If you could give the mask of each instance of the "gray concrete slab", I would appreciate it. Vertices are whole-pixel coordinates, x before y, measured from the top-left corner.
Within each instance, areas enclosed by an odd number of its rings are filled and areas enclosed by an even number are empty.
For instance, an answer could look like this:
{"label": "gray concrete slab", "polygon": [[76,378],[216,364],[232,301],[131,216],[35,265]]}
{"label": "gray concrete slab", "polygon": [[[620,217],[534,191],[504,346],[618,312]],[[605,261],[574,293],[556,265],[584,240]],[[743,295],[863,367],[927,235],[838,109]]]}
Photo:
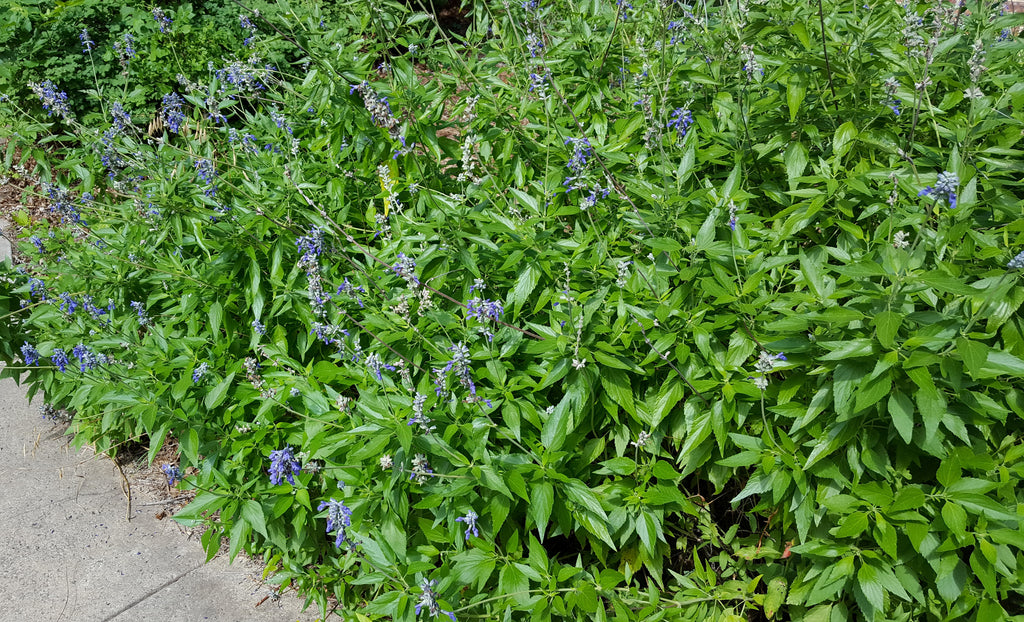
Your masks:
{"label": "gray concrete slab", "polygon": [[0,237],[0,263],[11,256],[12,250],[10,241],[3,236],[5,235],[13,238],[13,232],[10,223],[0,217],[0,232],[4,233]]}
{"label": "gray concrete slab", "polygon": [[164,622],[312,622],[318,618],[318,610],[301,611],[301,601],[287,593],[277,602],[263,599],[270,593],[255,582],[259,570],[239,559],[229,566],[226,557],[218,557],[208,564],[197,538],[188,539],[180,526],[170,520],[158,520],[152,507],[134,508],[131,522],[126,519],[127,504],[117,469],[109,460],[86,449],[80,452],[68,448],[68,439],[50,423],[41,419],[37,404],[28,404],[23,389],[8,378],[0,382],[0,492],[0,579],[0,622],[39,620],[67,622],[129,622],[157,620]]}

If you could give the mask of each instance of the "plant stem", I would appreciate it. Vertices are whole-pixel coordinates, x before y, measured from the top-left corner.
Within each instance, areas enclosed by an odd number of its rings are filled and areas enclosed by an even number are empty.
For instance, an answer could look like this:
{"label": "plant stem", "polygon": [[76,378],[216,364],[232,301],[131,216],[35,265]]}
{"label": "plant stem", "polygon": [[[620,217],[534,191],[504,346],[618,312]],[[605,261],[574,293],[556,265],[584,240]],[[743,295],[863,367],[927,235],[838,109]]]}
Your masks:
{"label": "plant stem", "polygon": [[822,0],[818,0],[819,18],[823,49],[828,81],[833,100],[833,104],[837,113],[839,109],[836,91],[833,83],[832,74],[827,47],[825,26],[823,14],[823,7]]}

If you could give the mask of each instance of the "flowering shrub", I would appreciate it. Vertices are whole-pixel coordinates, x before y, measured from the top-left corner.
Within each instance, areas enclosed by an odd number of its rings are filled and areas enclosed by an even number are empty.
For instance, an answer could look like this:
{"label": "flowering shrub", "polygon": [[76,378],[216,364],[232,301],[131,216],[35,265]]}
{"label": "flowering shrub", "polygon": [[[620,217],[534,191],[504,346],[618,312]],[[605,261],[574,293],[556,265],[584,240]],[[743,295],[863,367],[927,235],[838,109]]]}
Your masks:
{"label": "flowering shrub", "polygon": [[[76,438],[110,452],[129,439],[148,443],[153,456],[170,435],[178,440],[180,462],[165,469],[170,483],[199,491],[176,520],[209,527],[202,541],[211,557],[226,537],[231,551],[260,555],[280,585],[297,587],[327,615],[352,619],[711,620],[995,619],[1024,613],[1024,506],[1022,428],[1024,218],[1019,166],[1023,99],[1018,17],[941,5],[585,3],[477,3],[464,41],[446,33],[430,16],[391,2],[342,4],[336,21],[307,10],[273,16],[242,13],[246,44],[194,82],[160,94],[162,128],[148,135],[124,101],[102,101],[103,123],[83,125],[61,112],[60,82],[39,82],[37,98],[52,115],[33,121],[15,97],[5,103],[21,137],[49,131],[64,145],[39,165],[60,226],[40,222],[20,232],[20,250],[32,261],[6,268],[0,280],[0,356],[54,407],[73,411]],[[262,51],[269,45],[292,45],[295,63],[269,67]],[[177,24],[167,12],[153,15],[152,34]],[[133,43],[137,58],[155,48],[139,34]]]}

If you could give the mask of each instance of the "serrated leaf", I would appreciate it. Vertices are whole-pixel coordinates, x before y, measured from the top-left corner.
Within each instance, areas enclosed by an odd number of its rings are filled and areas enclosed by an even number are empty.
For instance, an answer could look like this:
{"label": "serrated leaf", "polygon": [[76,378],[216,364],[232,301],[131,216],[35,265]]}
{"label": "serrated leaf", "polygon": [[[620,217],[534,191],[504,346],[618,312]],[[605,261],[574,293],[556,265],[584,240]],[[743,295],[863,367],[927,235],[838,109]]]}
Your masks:
{"label": "serrated leaf", "polygon": [[210,324],[209,331],[215,341],[219,341],[220,335],[220,329],[224,313],[223,308],[220,302],[214,302],[210,307],[208,315]]}
{"label": "serrated leaf", "polygon": [[974,514],[983,515],[991,519],[1005,521],[1017,524],[1019,520],[1016,514],[1008,510],[1006,506],[983,494],[960,492],[953,492],[947,491],[948,496],[957,502],[967,510]]}
{"label": "serrated leaf", "polygon": [[648,513],[642,511],[635,524],[636,531],[640,539],[647,551],[647,554],[653,556],[656,550],[656,528],[654,522],[654,518]]}
{"label": "serrated leaf", "polygon": [[787,176],[790,186],[790,191],[796,187],[796,183],[795,179],[803,174],[808,162],[808,154],[807,149],[801,142],[792,142],[788,146],[784,155],[784,160]]}
{"label": "serrated leaf", "polygon": [[966,534],[967,520],[967,513],[961,506],[951,501],[947,501],[943,506],[941,512],[942,517],[948,529],[957,536],[962,537]]}
{"label": "serrated leaf", "polygon": [[606,368],[601,370],[600,379],[602,387],[605,390],[615,403],[622,407],[630,416],[636,417],[636,408],[632,389],[629,376],[619,369]]}
{"label": "serrated leaf", "polygon": [[941,558],[937,572],[935,586],[940,596],[948,603],[953,603],[960,597],[967,580],[966,566],[960,561],[956,554],[946,554]]}
{"label": "serrated leaf", "polygon": [[551,483],[545,481],[534,483],[531,489],[531,498],[529,508],[530,516],[536,524],[538,531],[540,540],[543,541],[545,534],[545,530],[552,511],[554,498],[554,491]]}
{"label": "serrated leaf", "polygon": [[191,526],[195,525],[202,517],[204,512],[213,512],[219,509],[225,505],[230,497],[207,491],[202,491],[191,502],[173,516],[174,520],[183,524]]}
{"label": "serrated leaf", "polygon": [[265,537],[268,537],[263,507],[257,501],[249,499],[244,501],[241,507],[241,516],[253,529]]}
{"label": "serrated leaf", "polygon": [[875,378],[866,378],[857,388],[855,395],[855,411],[860,411],[876,403],[891,392],[892,384],[892,380],[890,372],[886,372]]}
{"label": "serrated leaf", "polygon": [[790,123],[795,121],[798,111],[806,96],[807,88],[807,80],[803,73],[793,73],[790,77],[787,86],[787,101],[790,117]]}
{"label": "serrated leaf", "polygon": [[228,376],[212,389],[206,396],[204,402],[206,408],[212,410],[221,404],[224,400],[228,389],[230,388],[235,372],[231,372]]}
{"label": "serrated leaf", "polygon": [[868,517],[865,512],[857,511],[843,518],[840,526],[835,535],[836,538],[857,538],[868,526]]}
{"label": "serrated leaf", "polygon": [[894,347],[894,339],[897,334],[903,319],[903,315],[892,311],[883,311],[875,316],[873,323],[876,329],[876,334],[881,344],[885,347],[890,349]]}
{"label": "serrated leaf", "polygon": [[674,378],[666,383],[659,392],[653,404],[651,404],[649,410],[651,417],[649,424],[652,428],[657,427],[661,422],[672,410],[684,396],[684,387],[681,382]]}
{"label": "serrated leaf", "polygon": [[873,607],[876,612],[882,611],[884,606],[884,591],[877,579],[877,574],[875,568],[863,562],[857,573],[857,585],[867,602]]}
{"label": "serrated leaf", "polygon": [[636,462],[632,459],[627,457],[618,457],[600,462],[599,464],[612,473],[620,475],[630,475],[636,470],[637,466]]}
{"label": "serrated leaf", "polygon": [[529,264],[519,275],[513,288],[509,295],[508,301],[514,308],[517,315],[523,305],[532,293],[538,282],[541,274],[540,268],[533,264]]}
{"label": "serrated leaf", "polygon": [[563,483],[562,487],[569,500],[576,504],[584,507],[589,511],[607,521],[607,516],[596,495],[582,481],[571,479]]}
{"label": "serrated leaf", "polygon": [[476,584],[480,589],[485,584],[496,566],[496,561],[494,557],[479,549],[474,548],[455,555],[452,559],[453,565],[457,579],[462,584]]}
{"label": "serrated leaf", "polygon": [[956,342],[957,353],[960,355],[969,374],[975,378],[979,378],[983,376],[983,366],[986,364],[990,349],[986,344],[968,339],[963,337],[959,337]]}
{"label": "serrated leaf", "polygon": [[978,371],[978,377],[994,377],[1004,375],[1014,376],[1019,378],[1024,377],[1024,360],[1002,350],[990,350],[985,362]]}
{"label": "serrated leaf", "polygon": [[578,376],[575,381],[571,383],[565,394],[555,407],[553,412],[543,424],[541,432],[541,442],[552,451],[556,451],[561,448],[567,437],[574,427],[575,415],[581,415],[586,393],[586,380]]}
{"label": "serrated leaf", "polygon": [[502,479],[497,473],[493,467],[487,465],[479,467],[480,476],[479,479],[484,486],[511,499],[513,498],[513,494]]}
{"label": "serrated leaf", "polygon": [[814,294],[817,299],[823,297],[824,286],[819,268],[801,249],[799,256],[800,271],[803,276],[804,282],[810,291]]}
{"label": "serrated leaf", "polygon": [[896,392],[891,395],[888,401],[888,408],[893,424],[900,436],[906,444],[910,444],[913,436],[914,418],[914,409],[913,404],[907,396],[900,392]]}
{"label": "serrated leaf", "polygon": [[856,127],[851,121],[847,121],[836,130],[833,141],[833,152],[837,158],[841,158],[848,152],[852,145],[852,141],[857,137],[858,131]]}

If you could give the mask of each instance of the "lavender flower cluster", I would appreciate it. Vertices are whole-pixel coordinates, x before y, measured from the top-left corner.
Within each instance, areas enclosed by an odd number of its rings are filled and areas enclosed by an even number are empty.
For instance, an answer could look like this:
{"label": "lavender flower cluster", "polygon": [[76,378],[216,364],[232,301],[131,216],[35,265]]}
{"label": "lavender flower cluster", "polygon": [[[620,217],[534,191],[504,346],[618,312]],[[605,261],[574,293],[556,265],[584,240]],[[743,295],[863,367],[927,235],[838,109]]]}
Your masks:
{"label": "lavender flower cluster", "polygon": [[462,522],[466,524],[465,539],[468,542],[471,535],[479,537],[479,530],[477,524],[478,516],[475,511],[470,510],[465,516],[456,518],[456,522]]}
{"label": "lavender flower cluster", "polygon": [[168,480],[168,486],[174,486],[176,482],[182,481],[182,474],[178,466],[174,465],[164,464],[161,468]]}
{"label": "lavender flower cluster", "polygon": [[72,119],[71,113],[68,103],[68,97],[66,92],[58,90],[56,85],[48,79],[38,83],[29,83],[28,85],[33,92],[39,99],[44,109],[48,112],[48,116],[58,115],[67,121]]}
{"label": "lavender flower cluster", "polygon": [[415,612],[418,616],[425,607],[430,617],[435,618],[440,614],[444,614],[450,618],[452,622],[457,622],[455,614],[451,611],[446,611],[442,609],[437,601],[437,595],[434,589],[437,585],[437,581],[424,578],[420,585],[422,592],[418,602],[415,607]]}
{"label": "lavender flower cluster", "polygon": [[786,361],[787,359],[783,353],[771,354],[766,351],[762,351],[756,364],[755,363],[755,371],[761,375],[753,378],[755,386],[763,391],[767,389],[769,383],[768,376],[773,370],[778,361]]}
{"label": "lavender flower cluster", "polygon": [[693,122],[692,112],[688,109],[682,108],[676,108],[673,112],[667,124],[668,129],[675,129],[679,140],[685,138],[689,128]]}
{"label": "lavender flower cluster", "polygon": [[[353,546],[356,544],[348,538],[346,532],[346,528],[351,526],[351,521],[352,509],[344,505],[344,503],[331,498],[330,501],[320,503],[318,507],[318,511],[328,510],[326,530],[328,534],[332,531],[337,530],[335,541],[335,545],[338,549],[346,542]],[[339,482],[339,489],[344,485]]]}
{"label": "lavender flower cluster", "polygon": [[957,204],[957,191],[959,183],[959,177],[954,173],[946,171],[938,174],[935,186],[928,186],[919,192],[918,196],[934,196],[938,199],[944,198],[949,204],[950,209],[955,209]]}
{"label": "lavender flower cluster", "polygon": [[313,225],[306,236],[301,236],[296,240],[296,244],[301,254],[298,265],[306,270],[307,278],[307,291],[314,314],[319,318],[325,317],[327,313],[327,303],[331,301],[331,296],[324,291],[319,259],[323,252],[323,230]]}
{"label": "lavender flower cluster", "polygon": [[296,458],[290,446],[285,446],[283,449],[271,451],[270,455],[271,465],[269,471],[271,485],[279,485],[285,478],[291,485],[295,486],[294,474],[301,473],[301,466],[299,462]]}
{"label": "lavender flower cluster", "polygon": [[180,132],[181,125],[185,118],[183,111],[184,100],[174,91],[163,96],[161,117],[163,122],[171,132],[176,133]]}
{"label": "lavender flower cluster", "polygon": [[350,94],[358,92],[363,99],[365,109],[370,113],[372,122],[378,127],[386,129],[393,140],[398,140],[400,136],[397,120],[392,113],[387,97],[381,96],[370,86],[368,81],[364,81],[359,84],[351,86]]}
{"label": "lavender flower cluster", "polygon": [[38,365],[38,363],[40,356],[35,347],[28,343],[24,343],[21,349],[22,356],[25,366],[31,366]]}
{"label": "lavender flower cluster", "polygon": [[167,33],[171,26],[173,21],[161,8],[154,8],[152,11],[153,18],[158,24],[159,29],[161,33]]}

